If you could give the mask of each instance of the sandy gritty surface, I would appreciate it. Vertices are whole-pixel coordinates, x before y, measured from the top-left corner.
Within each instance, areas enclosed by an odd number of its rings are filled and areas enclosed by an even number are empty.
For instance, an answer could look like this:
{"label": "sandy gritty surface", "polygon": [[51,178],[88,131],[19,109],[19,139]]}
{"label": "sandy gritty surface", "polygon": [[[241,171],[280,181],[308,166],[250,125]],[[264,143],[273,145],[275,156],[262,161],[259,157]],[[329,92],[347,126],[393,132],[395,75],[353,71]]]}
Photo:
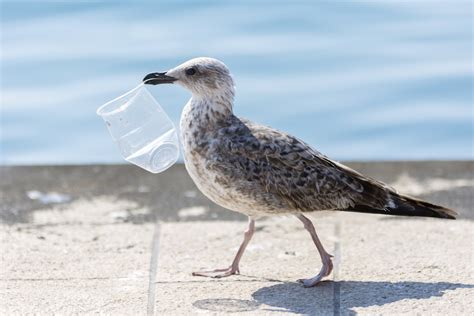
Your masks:
{"label": "sandy gritty surface", "polygon": [[[335,257],[335,268],[328,280],[315,288],[305,289],[295,280],[315,275],[320,267],[319,256],[307,233],[297,219],[290,217],[269,218],[257,221],[257,231],[241,262],[241,275],[222,279],[211,279],[191,276],[192,271],[208,268],[222,268],[229,265],[242,239],[246,223],[243,217],[220,209],[205,200],[179,169],[171,170],[175,182],[168,185],[142,174],[114,175],[124,167],[86,167],[32,168],[30,178],[25,170],[3,171],[11,186],[2,185],[2,223],[0,229],[0,314],[108,314],[112,315],[191,314],[220,314],[238,312],[249,314],[371,315],[376,314],[392,315],[407,314],[465,315],[474,314],[473,225],[469,211],[472,205],[471,169],[463,173],[454,167],[448,177],[442,167],[410,173],[407,167],[392,180],[405,190],[412,190],[448,205],[460,205],[464,214],[460,220],[421,219],[344,213],[315,216],[314,223],[324,245]],[[360,165],[376,174],[384,174],[380,166]],[[389,165],[386,172],[396,172],[396,166]],[[40,181],[46,178],[50,180],[40,187]]]}

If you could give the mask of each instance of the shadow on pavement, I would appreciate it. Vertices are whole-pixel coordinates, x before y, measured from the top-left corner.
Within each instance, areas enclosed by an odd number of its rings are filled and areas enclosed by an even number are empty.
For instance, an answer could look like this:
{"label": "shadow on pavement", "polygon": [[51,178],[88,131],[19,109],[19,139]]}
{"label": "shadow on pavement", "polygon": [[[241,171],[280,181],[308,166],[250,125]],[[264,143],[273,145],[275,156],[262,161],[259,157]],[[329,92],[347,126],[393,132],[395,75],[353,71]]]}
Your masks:
{"label": "shadow on pavement", "polygon": [[460,288],[474,288],[474,285],[467,284],[440,282],[435,283],[413,282],[408,281],[398,282],[362,281],[340,281],[338,282],[325,282],[320,285],[313,288],[304,288],[298,283],[286,283],[278,284],[262,288],[252,294],[253,299],[258,303],[276,307],[280,310],[296,313],[316,313],[324,311],[328,311],[327,307],[328,303],[323,300],[318,300],[324,293],[332,288],[334,289],[332,307],[334,314],[357,314],[351,309],[357,307],[380,306],[406,299],[414,299],[419,300],[443,296],[446,290],[454,290]]}
{"label": "shadow on pavement", "polygon": [[206,299],[195,301],[193,304],[193,306],[200,309],[209,311],[222,312],[241,312],[250,311],[258,309],[260,304],[258,302],[250,300],[246,300],[226,298],[219,299]]}
{"label": "shadow on pavement", "polygon": [[[447,290],[454,290],[460,288],[474,288],[474,285],[457,283],[437,282],[430,283],[405,281],[401,282],[355,281],[344,281],[336,282],[326,281],[313,288],[305,288],[299,283],[286,282],[261,288],[252,294],[253,300],[246,300],[231,298],[205,299],[194,301],[193,306],[199,309],[217,312],[242,312],[255,310],[264,304],[272,307],[263,309],[268,312],[284,312],[308,314],[356,315],[352,308],[375,306],[379,306],[407,299],[421,300],[433,297],[442,297]],[[328,292],[332,293],[328,301]]]}

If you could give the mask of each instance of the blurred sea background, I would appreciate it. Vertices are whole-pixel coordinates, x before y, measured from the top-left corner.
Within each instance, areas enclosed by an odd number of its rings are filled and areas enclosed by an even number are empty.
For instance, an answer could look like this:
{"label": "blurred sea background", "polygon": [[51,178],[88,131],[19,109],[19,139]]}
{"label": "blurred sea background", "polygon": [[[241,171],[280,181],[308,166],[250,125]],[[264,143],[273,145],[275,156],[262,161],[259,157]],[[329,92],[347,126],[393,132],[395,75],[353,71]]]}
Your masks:
{"label": "blurred sea background", "polygon": [[[237,88],[235,114],[294,134],[330,157],[340,160],[372,160],[473,159],[473,75],[472,56],[473,10],[471,1],[240,1],[233,2],[203,1],[7,1],[1,1],[1,164],[33,164],[114,163],[123,161],[102,120],[94,113],[99,106],[136,86],[147,73],[171,68],[193,57],[208,56],[220,59],[227,64],[234,76]],[[183,107],[190,95],[180,87],[165,85],[149,88],[176,125]]]}

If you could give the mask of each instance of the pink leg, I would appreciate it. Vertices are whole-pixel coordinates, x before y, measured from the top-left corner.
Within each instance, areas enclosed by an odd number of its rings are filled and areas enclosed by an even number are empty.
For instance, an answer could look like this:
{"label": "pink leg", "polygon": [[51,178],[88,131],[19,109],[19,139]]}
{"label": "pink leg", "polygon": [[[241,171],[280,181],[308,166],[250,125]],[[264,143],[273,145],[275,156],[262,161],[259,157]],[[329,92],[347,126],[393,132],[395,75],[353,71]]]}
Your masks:
{"label": "pink leg", "polygon": [[241,258],[243,254],[255,231],[255,221],[249,217],[248,227],[244,234],[244,239],[230,267],[221,269],[216,269],[208,271],[201,271],[192,273],[193,276],[200,276],[217,278],[226,277],[231,275],[240,273],[239,268],[239,263]]}
{"label": "pink leg", "polygon": [[297,280],[304,284],[305,287],[310,287],[314,286],[321,281],[323,277],[328,276],[331,272],[333,268],[333,264],[331,259],[332,255],[328,254],[324,248],[317,235],[314,227],[311,221],[306,217],[302,213],[296,216],[303,222],[305,229],[309,232],[318,251],[320,255],[323,265],[319,273],[313,278]]}

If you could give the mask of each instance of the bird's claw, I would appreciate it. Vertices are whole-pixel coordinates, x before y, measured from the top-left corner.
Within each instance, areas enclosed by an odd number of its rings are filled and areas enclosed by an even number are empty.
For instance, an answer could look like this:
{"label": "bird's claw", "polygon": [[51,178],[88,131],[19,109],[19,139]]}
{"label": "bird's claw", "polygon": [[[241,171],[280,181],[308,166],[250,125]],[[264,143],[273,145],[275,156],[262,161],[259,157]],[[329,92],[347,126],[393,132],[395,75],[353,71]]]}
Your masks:
{"label": "bird's claw", "polygon": [[192,275],[194,276],[198,276],[216,278],[221,278],[226,277],[237,274],[240,274],[239,268],[230,266],[231,267],[220,269],[216,269],[207,271],[203,271],[193,272]]}
{"label": "bird's claw", "polygon": [[306,279],[299,279],[297,280],[300,284],[301,282],[305,288],[313,287],[314,286],[321,282],[324,276],[326,276],[320,273],[318,275],[312,278]]}
{"label": "bird's claw", "polygon": [[320,272],[315,277],[307,279],[298,279],[297,281],[303,284],[304,287],[312,287],[318,284],[323,278],[327,276],[331,273],[333,268],[333,264],[331,260],[328,260],[322,267]]}

